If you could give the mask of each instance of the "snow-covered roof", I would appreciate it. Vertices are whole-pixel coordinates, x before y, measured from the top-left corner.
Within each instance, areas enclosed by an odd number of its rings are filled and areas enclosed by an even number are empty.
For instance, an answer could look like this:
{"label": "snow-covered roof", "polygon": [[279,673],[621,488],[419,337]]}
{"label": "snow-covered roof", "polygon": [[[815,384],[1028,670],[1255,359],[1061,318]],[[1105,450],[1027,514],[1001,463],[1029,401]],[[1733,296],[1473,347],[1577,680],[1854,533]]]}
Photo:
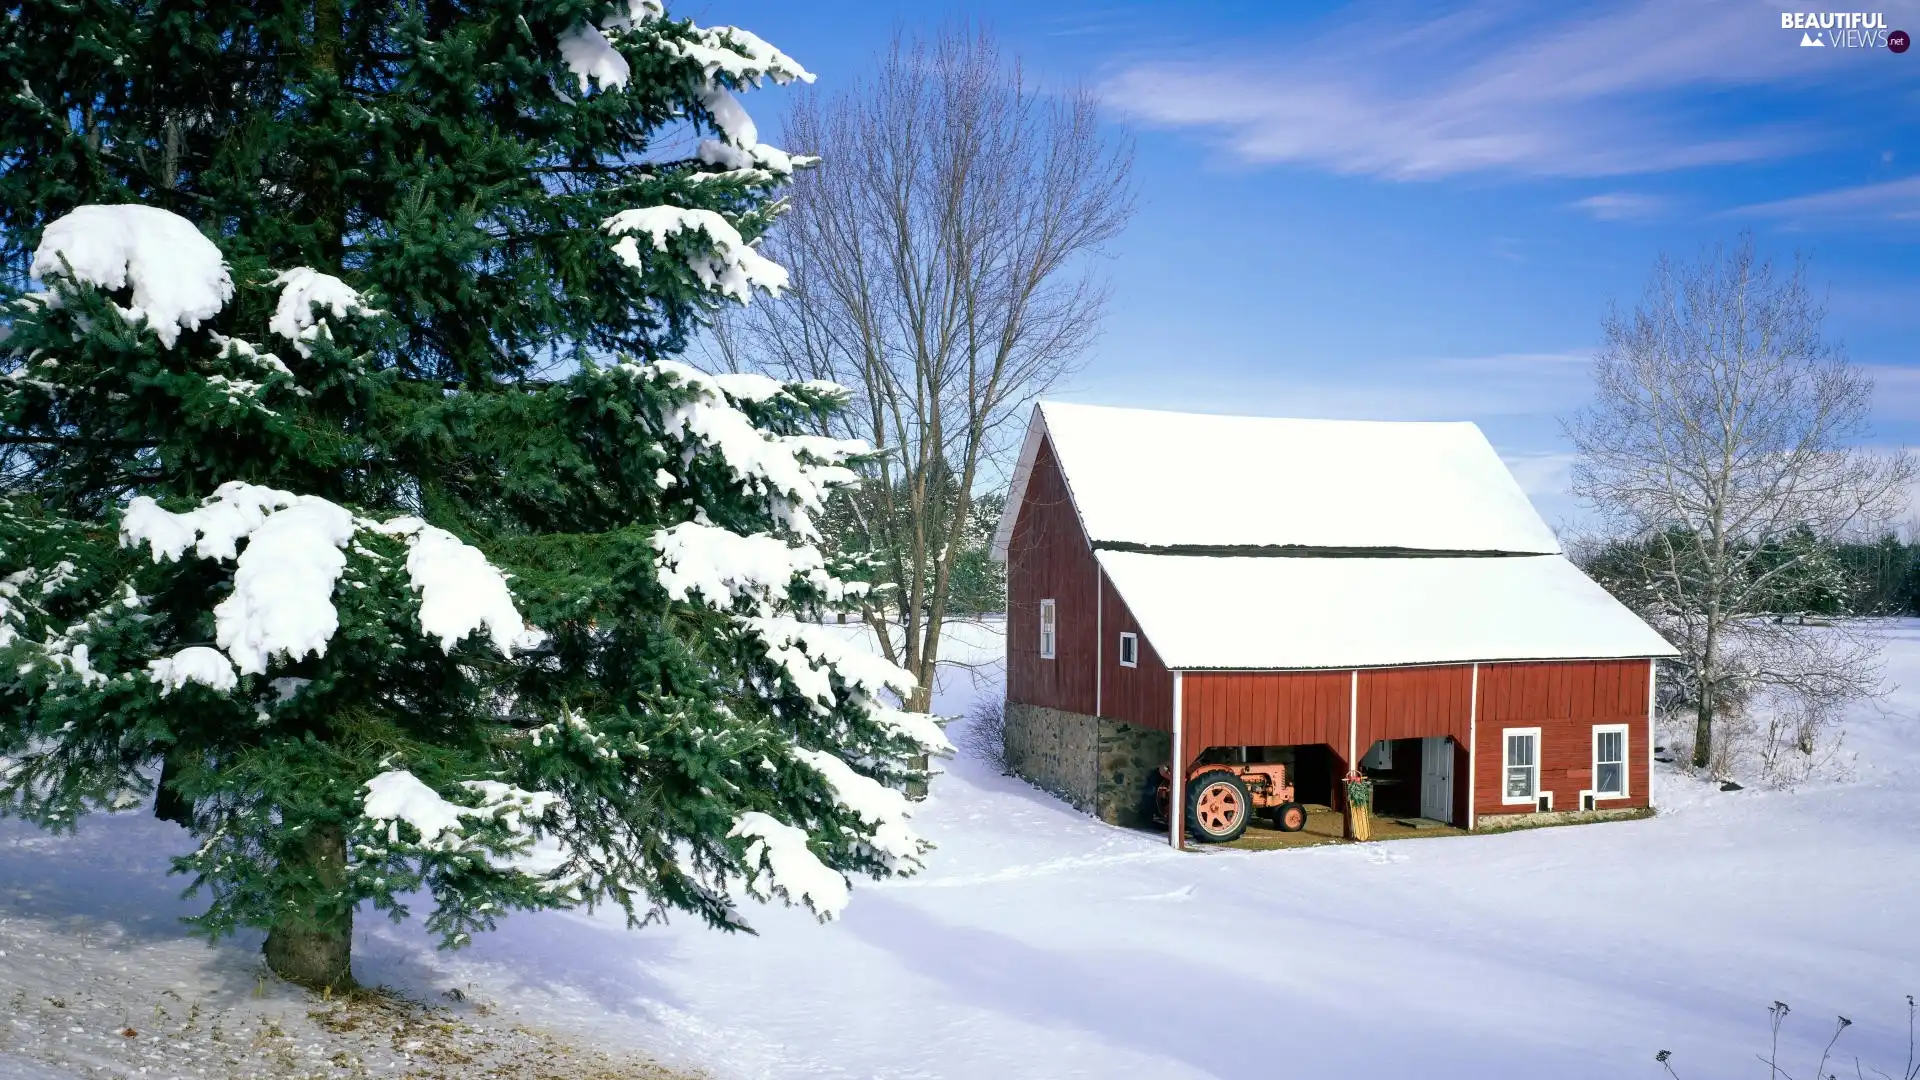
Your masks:
{"label": "snow-covered roof", "polygon": [[1561,555],[1465,557],[1371,557],[1201,556],[1102,551],[1096,557],[1163,663],[1174,669],[1297,669],[1369,667],[1482,661],[1622,658],[1676,655],[1662,637]]}
{"label": "snow-covered roof", "polygon": [[1047,402],[1036,405],[994,545],[1003,558],[1042,439],[1053,446],[1083,527],[1094,546],[1183,547],[1292,547],[1470,552],[1558,553],[1561,547],[1477,426],[1471,423],[1318,420],[1196,414]]}

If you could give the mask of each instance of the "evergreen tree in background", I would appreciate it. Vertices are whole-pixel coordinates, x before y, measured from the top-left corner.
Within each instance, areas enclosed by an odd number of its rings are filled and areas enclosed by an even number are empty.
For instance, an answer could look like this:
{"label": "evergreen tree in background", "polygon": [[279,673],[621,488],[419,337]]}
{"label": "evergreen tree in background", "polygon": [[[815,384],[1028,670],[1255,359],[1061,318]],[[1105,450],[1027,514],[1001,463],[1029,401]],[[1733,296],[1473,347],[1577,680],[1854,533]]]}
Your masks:
{"label": "evergreen tree in background", "polygon": [[945,744],[936,725],[894,708],[912,678],[826,633],[813,618],[857,592],[824,564],[813,521],[861,448],[804,434],[841,399],[834,387],[699,373],[669,359],[712,307],[782,288],[786,274],[754,249],[797,162],[759,139],[733,92],[812,76],[750,32],[696,27],[646,0],[266,4],[25,0],[0,21],[0,256],[6,268],[0,430],[0,811],[66,829],[84,812],[144,805],[190,829],[197,844],[174,862],[211,900],[197,925],[211,936],[258,926],[273,969],[308,986],[349,986],[352,914],[363,901],[400,916],[414,893],[431,897],[427,925],[454,947],[510,910],[616,903],[637,923],[677,909],[738,929],[740,890],[833,913],[846,902],[846,874],[910,872],[925,848],[904,823],[913,757]]}
{"label": "evergreen tree in background", "polygon": [[992,544],[1006,503],[1007,493],[1003,490],[993,490],[976,495],[969,506],[967,528],[950,574],[950,610],[957,614],[971,616],[1006,613],[1006,565],[992,557]]}
{"label": "evergreen tree in background", "polygon": [[[898,509],[909,502],[904,492],[896,492],[892,499],[876,497],[872,481],[864,489],[837,491],[820,520],[825,549],[847,566],[847,574],[870,586],[869,601],[899,623],[907,622],[906,608],[913,590],[900,588],[900,581],[913,581],[911,568],[885,540],[888,535],[910,534],[910,524]],[[1005,566],[992,557],[992,543],[1006,500],[1005,490],[989,490],[975,494],[969,503],[965,525],[959,530],[948,574],[946,611],[956,616],[999,615],[1006,611]],[[956,506],[949,474],[947,486],[937,490],[944,507]],[[921,577],[923,598],[931,593],[934,567]]]}

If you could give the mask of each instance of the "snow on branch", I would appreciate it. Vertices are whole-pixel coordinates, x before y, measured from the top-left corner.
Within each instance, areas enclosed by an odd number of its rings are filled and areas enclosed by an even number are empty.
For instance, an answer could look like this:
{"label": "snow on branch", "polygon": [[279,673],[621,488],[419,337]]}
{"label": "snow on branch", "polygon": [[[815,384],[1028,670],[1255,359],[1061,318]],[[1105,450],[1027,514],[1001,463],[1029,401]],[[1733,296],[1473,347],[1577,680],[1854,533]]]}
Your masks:
{"label": "snow on branch", "polygon": [[516,840],[531,839],[531,822],[543,817],[560,799],[554,793],[521,789],[498,781],[462,781],[461,786],[479,796],[480,806],[467,806],[450,801],[406,770],[392,770],[375,776],[363,785],[362,815],[370,821],[388,826],[388,843],[400,845],[399,823],[410,825],[420,836],[419,846],[434,851],[453,851],[465,848],[464,819],[484,818],[502,821]]}
{"label": "snow on branch", "polygon": [[[727,398],[767,400],[772,381],[760,376],[713,376],[669,360],[643,366],[623,365],[621,370],[681,383],[699,390],[697,399],[675,406],[662,418],[668,434],[715,449],[744,486],[776,496],[774,510],[784,524],[804,539],[814,539],[812,515],[820,510],[832,490],[858,481],[858,475],[841,463],[868,450],[864,442],[807,435],[782,436],[762,430]],[[826,384],[808,384],[817,389]]]}
{"label": "snow on branch", "polygon": [[813,164],[818,158],[792,155],[759,141],[757,126],[749,114],[730,90],[716,82],[710,79],[700,94],[702,106],[707,110],[721,138],[702,140],[697,149],[697,156],[703,163],[723,165],[730,169],[761,168],[782,176],[790,176],[795,167]]}
{"label": "snow on branch", "polygon": [[400,517],[385,523],[361,522],[375,531],[405,537],[409,550],[407,568],[413,588],[421,594],[419,621],[423,632],[439,639],[445,652],[467,636],[483,629],[503,656],[511,656],[514,646],[529,632],[502,574],[481,552],[448,531],[428,524],[416,517]]}
{"label": "snow on branch", "polygon": [[272,282],[282,288],[274,316],[268,321],[270,331],[291,341],[296,352],[303,357],[311,356],[310,342],[321,336],[330,336],[330,332],[315,314],[314,308],[319,307],[336,319],[354,315],[372,316],[382,313],[367,306],[359,293],[340,279],[307,267],[298,267],[279,273]]}
{"label": "snow on branch", "polygon": [[[725,396],[739,402],[762,403],[789,395],[789,385],[798,385],[815,393],[843,397],[848,393],[845,387],[829,381],[817,380],[791,384],[757,372],[709,373],[677,361],[661,359],[651,365],[660,372],[670,374],[678,380]],[[847,442],[840,445],[839,457],[822,455],[824,460],[840,460],[844,457],[866,452],[866,445],[862,442]]]}
{"label": "snow on branch", "polygon": [[[734,171],[760,169],[782,176],[791,175],[795,168],[815,164],[819,158],[805,155],[793,155],[771,145],[760,143],[744,146],[736,146],[719,139],[702,139],[696,148],[696,156],[702,163],[721,166]],[[725,174],[698,173],[695,178],[722,178]]]}
{"label": "snow on branch", "polygon": [[726,143],[745,149],[758,145],[757,126],[735,96],[723,86],[709,85],[702,93],[702,104],[712,116]]}
{"label": "snow on branch", "polygon": [[407,771],[397,770],[380,774],[365,782],[362,812],[368,820],[389,825],[389,843],[400,843],[398,824],[403,822],[413,827],[419,835],[421,845],[430,848],[441,846],[443,837],[461,833],[461,818],[473,812],[471,808],[452,803]]}
{"label": "snow on branch", "polygon": [[309,654],[324,655],[338,624],[338,614],[331,601],[332,591],[347,562],[342,550],[354,534],[354,518],[347,510],[316,496],[300,496],[290,505],[273,513],[250,534],[247,549],[238,557],[231,594],[214,608],[217,641],[244,674],[264,674],[271,658],[280,653],[295,661]]}
{"label": "snow on branch", "polygon": [[845,761],[830,753],[795,747],[794,754],[821,775],[833,791],[837,802],[855,814],[874,829],[871,845],[892,863],[918,865],[922,842],[908,826],[909,804],[906,795],[852,769]]}
{"label": "snow on branch", "polygon": [[22,587],[33,582],[37,576],[36,570],[24,569],[0,579],[0,648],[4,648],[15,642],[19,636],[14,624],[20,620],[21,614],[17,602]]}
{"label": "snow on branch", "polygon": [[[749,891],[764,899],[777,892],[792,902],[804,902],[823,918],[832,918],[844,910],[850,898],[849,887],[843,876],[823,863],[807,845],[807,832],[758,811],[749,811],[739,816],[728,836],[749,838],[745,854],[746,864],[757,869],[748,880]],[[758,869],[764,862],[766,870],[766,888],[762,887]]]}
{"label": "snow on branch", "polygon": [[870,702],[867,715],[875,722],[897,734],[913,741],[929,754],[952,755],[956,750],[934,715],[893,708]]}
{"label": "snow on branch", "polygon": [[131,287],[131,305],[115,308],[131,323],[144,319],[165,348],[173,348],[182,329],[194,329],[220,312],[235,290],[220,250],[187,220],[163,209],[135,204],[80,206],[46,226],[29,268],[30,276],[47,282],[67,278],[112,292]]}
{"label": "snow on branch", "polygon": [[664,7],[656,0],[628,0],[625,11],[602,20],[598,28],[583,21],[562,34],[558,42],[563,61],[576,78],[583,94],[590,91],[592,82],[597,82],[605,89],[624,89],[631,78],[630,64],[615,48],[608,36],[664,16]]}
{"label": "snow on branch", "polygon": [[779,665],[796,691],[825,709],[837,703],[829,677],[835,674],[867,699],[877,698],[882,691],[890,691],[904,698],[918,685],[913,675],[880,656],[817,625],[786,617],[741,617],[738,623],[761,640],[771,661]]}
{"label": "snow on branch", "polygon": [[[669,33],[650,39],[671,56],[699,63],[705,80],[698,97],[723,138],[702,141],[697,152],[701,161],[735,170],[762,169],[779,176],[790,176],[795,167],[813,163],[813,158],[789,155],[775,147],[759,144],[755,124],[721,79],[737,87],[757,86],[770,77],[775,83],[813,82],[814,76],[790,57],[752,33],[735,27],[700,28],[688,25],[684,37]],[[626,31],[664,16],[664,8],[649,0],[631,0],[626,11],[603,20],[596,26],[584,20],[560,34],[557,43],[561,58],[583,95],[591,92],[596,84],[604,91],[625,89],[631,81],[631,64],[616,44]]]}
{"label": "snow on branch", "polygon": [[[120,533],[122,547],[148,546],[156,563],[180,559],[190,547],[201,557],[218,561],[237,560],[232,593],[215,608],[216,641],[243,674],[262,674],[273,656],[283,653],[292,659],[324,654],[339,622],[331,594],[346,565],[343,550],[359,528],[404,538],[410,550],[406,566],[414,589],[420,594],[419,625],[447,651],[468,635],[484,630],[504,656],[537,632],[528,630],[502,575],[480,552],[451,533],[410,516],[383,523],[359,518],[328,500],[235,481],[223,484],[194,511],[169,512],[145,495],[133,498],[123,514]],[[215,684],[181,672],[177,656],[153,673],[156,681],[185,678]],[[246,551],[236,554],[240,539],[248,540]],[[195,666],[192,671],[210,673],[211,667]]]}
{"label": "snow on branch", "polygon": [[672,598],[685,601],[697,592],[709,606],[724,609],[736,598],[751,599],[762,613],[770,613],[776,600],[782,599],[796,575],[805,577],[833,597],[837,581],[825,571],[823,555],[811,545],[791,546],[779,537],[765,533],[744,535],[716,526],[687,521],[656,533],[651,542],[658,554],[659,581]]}
{"label": "snow on branch", "polygon": [[27,675],[42,663],[60,676],[72,677],[85,687],[97,688],[109,682],[108,676],[93,667],[90,646],[81,640],[95,631],[118,609],[139,608],[143,601],[129,584],[122,597],[92,610],[40,642],[20,637],[22,617],[31,612],[44,616],[50,614],[40,602],[62,590],[79,576],[74,562],[63,559],[45,573],[30,567],[0,578],[0,649],[24,642],[37,656],[16,667],[18,675]]}
{"label": "snow on branch", "polygon": [[583,94],[589,92],[593,82],[598,82],[603,89],[624,89],[631,78],[630,63],[616,50],[602,30],[583,22],[561,34],[558,43],[563,61],[574,75]]}
{"label": "snow on branch", "polygon": [[74,677],[84,686],[95,687],[105,685],[108,680],[106,675],[96,670],[91,664],[90,647],[86,644],[73,642],[68,636],[60,635],[49,640],[43,650],[44,657],[54,668]]}
{"label": "snow on branch", "polygon": [[716,211],[662,205],[622,211],[604,220],[601,227],[610,235],[621,237],[612,245],[617,256],[636,270],[645,270],[647,261],[638,247],[637,235],[646,235],[654,251],[666,252],[668,237],[685,233],[703,233],[710,253],[687,256],[687,265],[706,288],[744,303],[749,301],[755,287],[777,296],[789,283],[786,269],[766,258],[742,239],[737,229]]}
{"label": "snow on branch", "polygon": [[324,652],[339,622],[330,595],[346,563],[343,548],[353,535],[354,519],[346,510],[324,499],[233,481],[221,485],[198,509],[182,513],[167,511],[146,495],[132,498],[123,514],[119,535],[123,548],[147,544],[155,563],[180,559],[191,546],[202,559],[234,560],[239,539],[249,539],[247,550],[237,556],[232,593],[215,607],[216,641],[243,674],[263,673],[271,657],[283,653],[294,659]]}
{"label": "snow on branch", "polygon": [[225,655],[215,649],[203,646],[191,646],[181,650],[171,657],[148,661],[149,677],[161,686],[161,696],[165,697],[189,683],[198,683],[221,693],[230,692],[237,684],[237,676],[233,665]]}
{"label": "snow on branch", "polygon": [[293,505],[297,498],[292,493],[238,481],[223,483],[196,510],[180,513],[164,510],[149,496],[137,496],[130,500],[123,514],[120,535],[122,548],[148,544],[154,563],[179,560],[190,547],[202,558],[224,561],[235,559],[238,541],[259,528],[270,511]]}
{"label": "snow on branch", "polygon": [[759,85],[763,78],[770,78],[779,85],[795,81],[811,83],[816,77],[786,54],[751,32],[737,27],[722,26],[705,28],[691,27],[692,41],[671,40],[665,43],[676,54],[700,63],[708,80],[723,74],[740,85]]}
{"label": "snow on branch", "polygon": [[[250,342],[237,338],[232,338],[215,332],[210,334],[210,338],[223,357],[242,360],[263,370],[291,377],[293,373],[277,355],[264,351]],[[303,395],[307,392],[296,387],[296,392]]]}
{"label": "snow on branch", "polygon": [[627,13],[625,18],[614,17],[602,24],[610,29],[624,29],[636,24],[661,18],[665,15],[664,4],[659,0],[627,0]]}

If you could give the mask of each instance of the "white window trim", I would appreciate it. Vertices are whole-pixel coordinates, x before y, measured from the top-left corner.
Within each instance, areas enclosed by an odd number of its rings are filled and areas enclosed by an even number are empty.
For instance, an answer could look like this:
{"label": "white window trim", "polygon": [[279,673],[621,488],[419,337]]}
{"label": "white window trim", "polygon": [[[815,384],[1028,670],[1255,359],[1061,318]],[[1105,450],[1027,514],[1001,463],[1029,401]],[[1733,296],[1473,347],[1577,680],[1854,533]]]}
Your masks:
{"label": "white window trim", "polygon": [[1056,600],[1049,598],[1040,600],[1039,607],[1038,648],[1041,659],[1055,659],[1057,652],[1058,624]]}
{"label": "white window trim", "polygon": [[[1539,795],[1543,793],[1543,742],[1540,727],[1524,728],[1502,728],[1500,745],[1500,788],[1502,805],[1537,807]],[[1508,739],[1515,736],[1530,736],[1534,741],[1533,787],[1529,795],[1518,797],[1508,794]]]}
{"label": "white window trim", "polygon": [[[1592,730],[1591,745],[1590,778],[1595,802],[1630,798],[1630,724],[1595,725]],[[1608,732],[1617,733],[1621,736],[1621,789],[1617,792],[1603,792],[1598,787],[1598,749],[1600,735]]]}
{"label": "white window trim", "polygon": [[[1119,636],[1118,662],[1121,667],[1132,668],[1138,668],[1138,635],[1131,632],[1121,632]],[[1132,646],[1132,660],[1128,659],[1128,645]]]}

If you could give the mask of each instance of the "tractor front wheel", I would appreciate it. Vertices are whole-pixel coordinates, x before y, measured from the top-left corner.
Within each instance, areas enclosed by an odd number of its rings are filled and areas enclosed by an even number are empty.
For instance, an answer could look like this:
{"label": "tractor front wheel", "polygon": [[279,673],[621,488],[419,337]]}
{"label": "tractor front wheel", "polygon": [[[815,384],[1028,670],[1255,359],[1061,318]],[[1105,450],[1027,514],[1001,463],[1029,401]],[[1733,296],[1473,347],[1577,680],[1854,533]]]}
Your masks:
{"label": "tractor front wheel", "polygon": [[1284,832],[1297,832],[1302,830],[1306,823],[1307,817],[1305,808],[1297,802],[1288,802],[1276,807],[1272,813],[1272,819],[1277,829]]}
{"label": "tractor front wheel", "polygon": [[1188,829],[1197,841],[1204,843],[1226,843],[1239,838],[1246,830],[1250,817],[1251,801],[1247,787],[1239,776],[1224,770],[1209,770],[1194,776],[1188,783],[1186,803]]}

